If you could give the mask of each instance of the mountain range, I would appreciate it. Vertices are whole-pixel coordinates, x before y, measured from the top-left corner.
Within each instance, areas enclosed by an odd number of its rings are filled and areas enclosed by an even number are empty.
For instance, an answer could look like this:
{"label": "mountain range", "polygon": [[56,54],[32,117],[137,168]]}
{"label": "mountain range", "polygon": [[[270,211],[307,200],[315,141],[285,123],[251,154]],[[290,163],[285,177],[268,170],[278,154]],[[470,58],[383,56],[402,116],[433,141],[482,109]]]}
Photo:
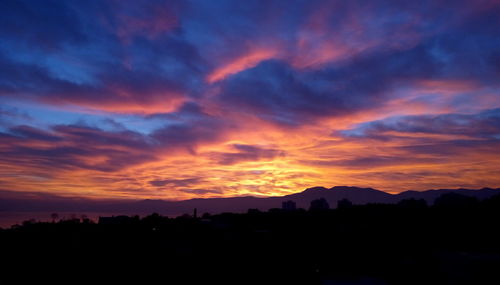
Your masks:
{"label": "mountain range", "polygon": [[199,213],[245,212],[249,209],[258,209],[264,211],[274,208],[280,208],[283,201],[294,201],[298,208],[309,208],[310,202],[315,199],[325,198],[332,208],[336,207],[338,200],[347,199],[356,205],[371,203],[396,203],[404,199],[425,199],[428,204],[432,204],[436,198],[446,193],[452,192],[477,198],[481,200],[495,195],[500,194],[500,189],[485,188],[476,190],[466,189],[444,189],[421,191],[407,191],[396,194],[390,194],[376,189],[345,186],[336,186],[331,188],[317,187],[310,188],[298,193],[283,196],[259,198],[250,196],[242,197],[218,198],[201,198],[179,201],[155,200],[115,201],[100,201],[52,196],[41,198],[26,198],[0,197],[0,212],[108,212],[128,214],[147,214],[155,212],[165,215],[170,215],[174,216],[192,212],[196,208]]}

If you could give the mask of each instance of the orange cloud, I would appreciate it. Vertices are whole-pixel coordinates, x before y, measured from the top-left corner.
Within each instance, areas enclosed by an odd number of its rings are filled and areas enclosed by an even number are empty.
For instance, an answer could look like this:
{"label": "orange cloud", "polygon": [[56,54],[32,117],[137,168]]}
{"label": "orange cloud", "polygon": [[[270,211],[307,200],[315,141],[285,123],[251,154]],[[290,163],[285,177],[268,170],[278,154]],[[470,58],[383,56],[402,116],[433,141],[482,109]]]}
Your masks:
{"label": "orange cloud", "polygon": [[[7,157],[0,162],[0,185],[2,189],[18,189],[22,191],[45,191],[49,193],[94,198],[132,198],[185,199],[199,197],[221,197],[245,195],[269,196],[289,194],[314,185],[352,185],[367,186],[395,192],[411,189],[420,190],[439,187],[471,187],[498,186],[500,179],[493,174],[491,166],[500,165],[500,157],[494,149],[498,147],[485,141],[474,147],[474,151],[465,152],[466,146],[455,145],[452,141],[465,139],[454,135],[410,134],[387,133],[392,139],[384,141],[369,139],[351,139],[333,135],[325,125],[303,127],[295,129],[284,129],[264,124],[258,124],[256,120],[228,134],[219,141],[199,144],[195,153],[167,150],[157,152],[153,159],[133,161],[135,156],[140,158],[141,150],[132,146],[119,148],[95,145],[95,151],[84,154],[74,153],[70,159],[78,164],[64,166],[65,160],[57,160],[59,164],[40,167],[41,162],[49,159],[42,150],[50,151],[54,142],[30,142],[26,140],[19,147],[41,150],[22,157]],[[122,152],[127,163],[108,171],[99,170],[112,159],[120,161]],[[78,133],[74,133],[74,140],[56,143],[65,151],[78,146]],[[213,154],[235,154],[230,163],[226,163]],[[256,147],[235,149],[235,144],[251,145]],[[11,151],[4,144],[0,150]],[[118,138],[113,136],[110,141]]]}
{"label": "orange cloud", "polygon": [[224,79],[231,75],[236,74],[247,69],[254,67],[261,62],[272,58],[276,55],[276,51],[273,49],[257,48],[246,53],[240,56],[225,63],[221,66],[217,68],[208,75],[206,79],[208,83],[214,83]]}

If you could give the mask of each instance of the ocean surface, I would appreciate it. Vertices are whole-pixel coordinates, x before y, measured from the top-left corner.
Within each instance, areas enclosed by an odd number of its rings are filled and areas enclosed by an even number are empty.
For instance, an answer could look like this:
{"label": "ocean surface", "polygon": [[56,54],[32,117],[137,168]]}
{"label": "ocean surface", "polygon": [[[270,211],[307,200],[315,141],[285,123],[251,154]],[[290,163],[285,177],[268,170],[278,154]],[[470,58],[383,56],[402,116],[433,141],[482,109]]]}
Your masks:
{"label": "ocean surface", "polygon": [[[9,228],[14,225],[18,224],[22,224],[23,221],[32,220],[43,222],[48,222],[52,221],[51,215],[55,212],[0,212],[0,228]],[[151,213],[135,213],[113,212],[57,212],[58,216],[59,216],[58,220],[76,218],[80,218],[85,217],[97,222],[100,216],[108,217],[112,216],[125,215],[131,216],[136,215],[143,217],[148,215]]]}

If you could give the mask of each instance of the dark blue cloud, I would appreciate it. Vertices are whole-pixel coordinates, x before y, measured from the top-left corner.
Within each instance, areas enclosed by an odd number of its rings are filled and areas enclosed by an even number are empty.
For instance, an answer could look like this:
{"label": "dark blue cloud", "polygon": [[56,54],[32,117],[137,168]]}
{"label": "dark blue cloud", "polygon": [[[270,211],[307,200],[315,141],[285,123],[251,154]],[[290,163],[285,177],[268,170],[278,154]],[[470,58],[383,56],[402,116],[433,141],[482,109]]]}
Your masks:
{"label": "dark blue cloud", "polygon": [[[203,69],[202,60],[194,46],[185,40],[179,32],[174,29],[177,20],[173,19],[172,28],[168,23],[162,23],[163,19],[170,14],[163,12],[153,17],[153,12],[166,10],[175,18],[180,4],[162,1],[146,2],[141,5],[109,1],[100,2],[54,1],[50,3],[14,1],[4,1],[0,10],[0,36],[2,40],[0,46],[0,96],[33,100],[47,104],[68,104],[120,112],[140,111],[147,112],[147,108],[162,101],[180,100],[184,97],[195,96],[199,93]],[[123,43],[118,32],[130,33],[131,42]],[[149,33],[154,33],[154,37],[145,37]]]}
{"label": "dark blue cloud", "polygon": [[236,152],[220,153],[215,153],[211,154],[212,159],[214,159],[217,163],[225,165],[230,165],[248,161],[271,160],[279,156],[284,156],[285,152],[277,149],[260,147],[261,146],[250,145],[236,144],[232,146]]}
{"label": "dark blue cloud", "polygon": [[437,134],[462,135],[475,139],[485,139],[500,140],[500,109],[494,109],[475,114],[453,114],[431,115],[423,115],[395,117],[373,122],[364,123],[352,130],[343,131],[342,134],[349,137],[371,137],[373,138],[384,137],[387,132],[410,133]]}
{"label": "dark blue cloud", "polygon": [[[76,44],[82,44],[90,40],[85,31],[85,27],[81,21],[80,16],[76,7],[71,7],[76,1],[45,1],[44,3],[33,1],[5,0],[0,3],[0,37],[5,40],[9,40],[24,44],[49,51],[61,49],[65,43]],[[82,2],[83,5],[88,5]]]}
{"label": "dark blue cloud", "polygon": [[30,166],[34,163],[48,167],[63,169],[83,168],[109,172],[147,161],[155,161],[162,153],[180,150],[186,150],[194,154],[198,145],[204,143],[217,141],[231,125],[223,120],[204,114],[200,108],[193,104],[189,104],[176,114],[168,114],[165,118],[166,125],[147,135],[126,129],[122,126],[114,131],[83,125],[55,125],[45,129],[37,128],[24,125],[11,127],[6,132],[0,132],[0,153],[3,161],[18,165]]}
{"label": "dark blue cloud", "polygon": [[[262,118],[277,122],[306,123],[311,119],[319,117],[344,115],[355,112],[360,112],[382,105],[389,99],[393,90],[400,87],[412,88],[422,80],[472,80],[484,87],[498,88],[500,57],[498,49],[500,42],[498,35],[500,28],[500,20],[491,18],[493,13],[489,13],[483,18],[479,17],[462,24],[454,29],[428,37],[412,48],[404,50],[383,49],[361,54],[343,62],[325,66],[318,70],[310,71],[296,70],[285,62],[277,61],[266,61],[253,68],[231,77],[223,85],[221,101],[247,112],[251,112]],[[496,30],[481,28],[486,25],[493,26]]]}
{"label": "dark blue cloud", "polygon": [[202,181],[204,179],[195,177],[196,178],[176,179],[169,179],[157,180],[153,180],[149,182],[152,186],[161,187],[166,186],[187,187],[198,183]]}
{"label": "dark blue cloud", "polygon": [[[325,64],[320,68],[309,70],[298,69],[288,63],[286,59],[265,61],[255,67],[229,77],[223,84],[220,97],[221,103],[258,116],[263,119],[292,125],[308,123],[319,117],[344,115],[367,110],[384,104],[396,88],[406,87],[410,89],[423,80],[471,80],[483,87],[498,89],[499,66],[500,20],[496,16],[500,10],[496,7],[474,14],[467,15],[467,7],[470,3],[466,2],[446,7],[451,10],[446,16],[434,9],[430,15],[422,16],[420,12],[425,11],[424,6],[398,3],[394,6],[381,4],[379,10],[372,11],[376,15],[394,12],[392,18],[371,18],[374,26],[381,25],[380,32],[372,35],[389,41],[346,59]],[[412,15],[421,22],[416,24],[415,43],[401,47],[391,45],[393,39],[407,36],[397,28],[399,24],[413,25],[405,22],[405,16]],[[328,23],[333,28],[344,23],[334,21],[332,15],[332,21]],[[384,34],[391,32],[397,33],[393,37]],[[439,6],[430,5],[438,10]]]}
{"label": "dark blue cloud", "polygon": [[[0,14],[0,48],[3,52],[0,62],[0,93],[4,96],[20,96],[50,104],[75,104],[98,109],[130,111],[136,109],[122,105],[149,107],[165,100],[196,99],[203,95],[208,87],[204,79],[223,59],[239,55],[252,44],[278,47],[288,56],[262,63],[256,67],[231,77],[224,83],[220,99],[224,106],[255,114],[265,120],[293,125],[311,122],[318,117],[342,115],[363,110],[382,104],[395,84],[404,85],[420,79],[475,79],[486,85],[495,85],[500,71],[498,6],[487,7],[488,1],[473,4],[467,1],[430,1],[415,3],[404,1],[361,2],[319,1],[248,1],[245,5],[232,1],[140,1],[51,1],[47,3],[24,1],[3,1]],[[369,48],[346,59],[326,64],[315,70],[302,70],[287,61],[308,57],[307,50],[297,49],[297,42],[312,35],[309,53],[317,53],[317,46],[333,39],[353,48],[367,44]],[[441,13],[445,7],[449,13]]]}

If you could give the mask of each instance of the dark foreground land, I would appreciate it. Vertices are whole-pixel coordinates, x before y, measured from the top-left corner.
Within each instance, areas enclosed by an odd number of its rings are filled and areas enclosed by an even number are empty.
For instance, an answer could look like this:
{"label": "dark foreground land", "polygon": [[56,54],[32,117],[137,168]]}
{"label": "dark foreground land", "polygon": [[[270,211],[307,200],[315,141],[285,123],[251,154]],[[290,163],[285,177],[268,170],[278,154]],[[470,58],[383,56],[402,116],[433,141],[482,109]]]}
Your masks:
{"label": "dark foreground land", "polygon": [[286,210],[274,209],[267,212],[250,211],[246,214],[222,214],[197,218],[187,215],[173,219],[154,214],[140,219],[136,217],[117,217],[94,223],[88,220],[69,220],[52,223],[29,223],[0,231],[0,248],[2,263],[0,284],[28,284],[31,280],[38,284],[99,284],[105,282],[109,284],[366,284],[500,284],[500,195],[482,201],[459,195],[448,194],[435,201],[435,205],[428,207],[424,201],[405,200],[396,205],[377,204],[354,206],[344,203],[336,210]]}

